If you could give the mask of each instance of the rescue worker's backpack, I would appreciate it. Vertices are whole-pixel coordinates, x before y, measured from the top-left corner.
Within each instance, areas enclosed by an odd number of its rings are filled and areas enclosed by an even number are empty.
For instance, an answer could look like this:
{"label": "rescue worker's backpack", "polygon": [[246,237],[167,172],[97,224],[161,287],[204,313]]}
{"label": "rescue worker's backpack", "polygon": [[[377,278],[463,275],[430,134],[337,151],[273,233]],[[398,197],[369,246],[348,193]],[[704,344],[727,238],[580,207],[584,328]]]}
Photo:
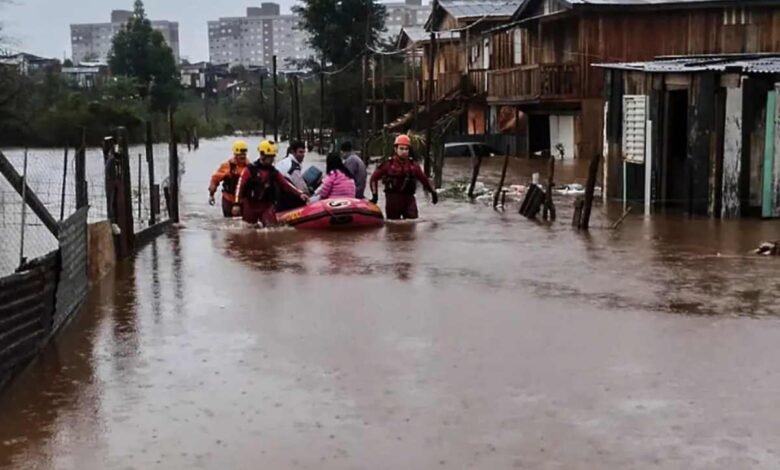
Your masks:
{"label": "rescue worker's backpack", "polygon": [[236,174],[237,166],[235,162],[229,161],[229,174],[223,179],[222,184],[222,191],[225,193],[234,195],[236,191],[240,177],[240,174]]}
{"label": "rescue worker's backpack", "polygon": [[268,173],[268,177],[267,181],[263,181],[260,174],[261,166],[255,162],[248,165],[248,169],[250,173],[250,177],[246,184],[246,198],[258,202],[272,202],[278,193],[276,178],[278,171],[272,166],[267,167]]}

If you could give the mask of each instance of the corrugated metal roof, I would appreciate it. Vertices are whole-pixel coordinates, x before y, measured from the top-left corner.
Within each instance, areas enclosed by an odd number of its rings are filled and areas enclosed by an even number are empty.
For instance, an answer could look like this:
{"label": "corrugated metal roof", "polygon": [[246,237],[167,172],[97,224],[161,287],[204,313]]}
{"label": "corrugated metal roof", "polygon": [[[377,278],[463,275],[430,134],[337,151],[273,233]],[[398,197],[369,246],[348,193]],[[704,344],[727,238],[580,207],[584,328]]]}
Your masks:
{"label": "corrugated metal roof", "polygon": [[734,2],[734,0],[564,0],[573,5],[614,5],[618,6],[623,5],[657,5],[674,4],[697,3],[709,3],[730,2]]}
{"label": "corrugated metal roof", "polygon": [[439,5],[456,19],[466,18],[487,17],[511,17],[520,5],[521,1],[493,0],[440,0]]}
{"label": "corrugated metal roof", "polygon": [[780,74],[780,55],[740,55],[709,56],[694,56],[661,58],[653,61],[639,62],[609,63],[593,64],[593,66],[602,68],[653,73],[691,73],[708,71],[723,72],[756,73]]}
{"label": "corrugated metal roof", "polygon": [[421,27],[403,27],[401,34],[407,36],[411,42],[421,42],[426,41],[430,39],[430,33],[425,31],[425,29]]}

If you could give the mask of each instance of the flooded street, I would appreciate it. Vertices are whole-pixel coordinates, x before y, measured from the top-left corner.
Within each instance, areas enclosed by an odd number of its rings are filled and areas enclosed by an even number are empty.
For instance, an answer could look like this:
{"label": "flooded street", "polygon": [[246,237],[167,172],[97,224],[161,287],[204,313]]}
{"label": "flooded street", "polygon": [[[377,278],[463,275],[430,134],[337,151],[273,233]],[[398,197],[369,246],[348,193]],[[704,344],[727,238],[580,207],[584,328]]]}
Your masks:
{"label": "flooded street", "polygon": [[[621,207],[597,208],[590,235],[578,234],[570,228],[573,197],[557,196],[559,220],[555,225],[529,222],[517,214],[517,202],[500,214],[484,203],[445,199],[435,208],[418,193],[422,220],[365,232],[325,233],[248,229],[239,221],[225,221],[207,202],[208,177],[228,155],[231,140],[204,141],[199,152],[184,155],[182,228],[153,242],[93,289],[86,306],[32,366],[0,395],[0,468],[39,469],[514,469],[780,469],[780,366],[779,260],[749,254],[762,241],[780,239],[780,222],[690,220],[680,215],[630,216],[618,232],[604,229],[621,216]],[[544,171],[544,162],[513,161],[508,184],[527,184],[531,171]],[[557,168],[558,183],[584,182],[585,166],[566,161]],[[448,162],[446,181],[467,178],[469,162]],[[494,187],[502,162],[489,161],[482,181]]]}

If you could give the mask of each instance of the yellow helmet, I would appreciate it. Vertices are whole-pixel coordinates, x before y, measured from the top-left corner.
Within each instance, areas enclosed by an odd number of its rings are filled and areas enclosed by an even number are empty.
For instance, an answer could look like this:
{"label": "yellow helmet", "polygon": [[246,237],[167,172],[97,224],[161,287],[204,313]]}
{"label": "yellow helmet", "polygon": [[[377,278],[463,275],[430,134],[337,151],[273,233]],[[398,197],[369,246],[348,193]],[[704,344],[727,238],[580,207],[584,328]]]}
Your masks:
{"label": "yellow helmet", "polygon": [[233,145],[232,150],[234,155],[240,154],[243,153],[248,153],[248,147],[249,149],[247,142],[243,140],[237,140]]}
{"label": "yellow helmet", "polygon": [[258,147],[258,151],[263,155],[272,156],[277,156],[277,145],[273,141],[265,140],[260,143]]}

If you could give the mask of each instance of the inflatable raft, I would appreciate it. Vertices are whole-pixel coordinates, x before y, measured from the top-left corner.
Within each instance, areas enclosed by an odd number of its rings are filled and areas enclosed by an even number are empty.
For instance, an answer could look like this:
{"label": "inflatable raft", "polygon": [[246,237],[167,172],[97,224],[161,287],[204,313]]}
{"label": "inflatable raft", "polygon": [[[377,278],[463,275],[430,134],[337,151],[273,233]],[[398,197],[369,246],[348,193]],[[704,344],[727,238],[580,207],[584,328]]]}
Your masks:
{"label": "inflatable raft", "polygon": [[282,223],[298,229],[307,230],[342,229],[380,227],[384,225],[384,217],[380,208],[374,204],[366,200],[343,198],[338,198],[319,201],[298,209],[278,214],[278,219]]}

